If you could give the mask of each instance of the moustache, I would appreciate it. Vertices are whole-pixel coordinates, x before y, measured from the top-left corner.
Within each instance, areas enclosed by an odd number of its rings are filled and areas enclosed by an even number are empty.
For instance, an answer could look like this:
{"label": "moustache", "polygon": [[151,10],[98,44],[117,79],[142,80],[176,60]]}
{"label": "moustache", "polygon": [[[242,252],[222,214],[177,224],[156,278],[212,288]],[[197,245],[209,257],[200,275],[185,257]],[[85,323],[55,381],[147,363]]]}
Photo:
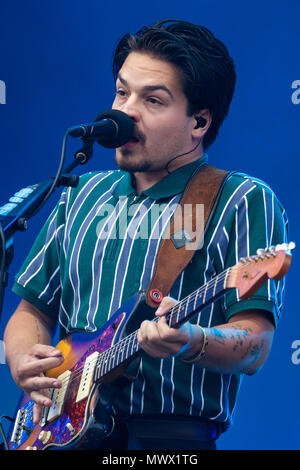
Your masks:
{"label": "moustache", "polygon": [[133,138],[133,140],[141,143],[144,144],[146,140],[146,135],[136,127],[134,127]]}

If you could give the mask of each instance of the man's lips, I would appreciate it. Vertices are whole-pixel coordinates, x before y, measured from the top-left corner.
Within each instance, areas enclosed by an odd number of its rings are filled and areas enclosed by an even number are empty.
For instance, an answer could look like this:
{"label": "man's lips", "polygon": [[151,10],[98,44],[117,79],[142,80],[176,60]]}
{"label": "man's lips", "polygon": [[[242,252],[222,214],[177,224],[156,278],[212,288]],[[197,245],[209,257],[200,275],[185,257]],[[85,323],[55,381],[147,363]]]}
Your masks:
{"label": "man's lips", "polygon": [[123,147],[133,147],[139,143],[139,139],[138,139],[134,137],[132,138],[128,141],[128,142],[123,145]]}
{"label": "man's lips", "polygon": [[134,134],[124,146],[130,145],[128,146],[133,146],[139,143],[143,143],[145,142],[145,138],[144,135],[140,134],[137,132],[134,133]]}

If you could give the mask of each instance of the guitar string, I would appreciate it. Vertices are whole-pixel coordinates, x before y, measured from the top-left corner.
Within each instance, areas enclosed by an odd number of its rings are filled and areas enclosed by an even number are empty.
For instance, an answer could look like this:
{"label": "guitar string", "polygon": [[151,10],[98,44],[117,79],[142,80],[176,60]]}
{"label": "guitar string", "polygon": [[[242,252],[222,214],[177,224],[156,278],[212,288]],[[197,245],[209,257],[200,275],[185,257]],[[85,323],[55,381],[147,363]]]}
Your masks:
{"label": "guitar string", "polygon": [[[130,345],[135,347],[139,346],[137,342],[137,331],[135,331],[119,342],[101,353],[89,364],[96,366],[98,361],[98,370],[107,366],[111,367],[111,361],[114,361],[118,354],[122,353]],[[224,277],[229,276],[230,273],[241,270],[245,267],[245,264],[241,265],[239,262],[237,265],[227,269],[209,281],[177,304],[173,306],[169,313],[169,321],[176,315],[177,317],[179,313],[177,310],[188,304],[192,300],[194,301],[205,289],[207,294],[210,288],[216,286],[216,282],[224,281]],[[71,380],[67,378],[62,380],[62,386],[69,380],[68,384],[75,380],[81,373],[84,367],[84,366],[76,370],[76,374],[72,374]],[[104,370],[104,375],[103,370],[99,378],[99,379],[104,377],[111,370]],[[152,321],[156,322],[160,319],[156,317]],[[123,360],[117,365],[121,365],[124,360]],[[110,359],[107,360],[107,356],[111,356]],[[246,260],[250,263],[252,260]],[[113,350],[114,354],[111,354]]]}
{"label": "guitar string", "polygon": [[[219,282],[225,280],[226,276],[238,271],[244,269],[248,263],[251,264],[252,260],[246,258],[246,263],[243,264],[239,263],[227,269],[206,283],[170,309],[169,315],[169,321],[176,315],[177,317],[179,313],[177,310],[187,305],[191,300],[195,301],[205,290],[207,295],[209,289],[216,286],[216,281]],[[90,364],[96,366],[98,361],[98,368],[104,367],[108,365],[110,361],[116,357],[116,353],[120,353],[129,345],[139,347],[138,343],[136,344],[138,329],[119,342],[104,351],[98,356],[90,362]],[[76,370],[74,375],[73,372],[71,378],[66,378],[62,379],[62,387],[67,381],[67,385],[71,384],[81,373],[85,366],[82,366]],[[99,379],[104,377],[111,370],[107,370],[103,375],[100,375]],[[160,319],[156,317],[151,321],[156,322]],[[112,351],[114,351],[115,355],[111,355]],[[107,360],[107,358],[110,354],[111,358]],[[31,406],[34,407],[34,401]],[[121,352],[117,350],[121,348]],[[118,365],[122,365],[121,361]],[[29,411],[30,407],[28,407]]]}
{"label": "guitar string", "polygon": [[[256,262],[259,259],[252,257],[252,260],[250,256],[242,266],[240,263],[232,267],[227,269],[214,278],[209,281],[194,292],[188,296],[180,302],[172,307],[169,313],[169,321],[174,315],[178,316],[179,312],[177,312],[178,308],[180,309],[185,303],[187,304],[201,293],[201,291],[206,290],[206,294],[213,284],[215,288],[216,282],[224,279],[223,278],[233,272],[238,271],[245,268],[245,265],[252,262],[253,258]],[[133,332],[127,337],[123,340],[112,347],[104,351],[96,358],[91,362],[98,362],[98,366],[104,367],[100,364],[106,360],[107,360],[106,356],[110,354],[112,349],[118,349],[122,344],[123,350],[127,346],[133,341],[133,345],[139,347],[138,343],[136,343],[137,337],[137,332]],[[76,370],[76,375],[69,381],[71,382],[77,378],[84,366]],[[32,404],[27,408],[31,408],[35,405],[33,401]],[[108,372],[106,371],[104,375],[100,375],[100,378],[104,377]],[[153,321],[157,321],[160,319],[156,317]],[[112,356],[110,360],[113,358],[116,356]]]}
{"label": "guitar string", "polygon": [[[95,367],[98,361],[98,370],[102,368],[101,374],[98,380],[110,372],[111,365],[111,361],[114,361],[118,354],[122,353],[130,345],[135,347],[138,346],[137,339],[137,331],[133,332],[125,338],[111,347],[102,352],[94,359],[90,363],[90,365]],[[200,297],[205,290],[207,294],[212,287],[214,288],[217,282],[223,281],[229,275],[244,268],[246,266],[239,263],[236,265],[227,269],[206,283],[170,309],[169,316],[169,321],[180,313],[176,310],[183,308],[183,306],[187,306],[190,301],[195,301],[196,297]],[[62,388],[67,381],[67,385],[71,384],[82,372],[84,365],[74,371],[72,374],[71,378],[65,378],[61,380]],[[151,321],[156,322],[160,319],[156,317]],[[118,364],[121,365],[124,359]],[[106,366],[106,370],[103,372]]]}
{"label": "guitar string", "polygon": [[[98,361],[98,368],[102,369],[108,366],[111,367],[110,362],[119,354],[125,351],[130,345],[135,347],[140,345],[136,344],[138,330],[133,332],[125,338],[111,347],[102,352],[94,359],[90,363],[91,366],[96,366]],[[227,274],[235,268],[235,266],[224,271],[214,278],[209,281],[177,304],[172,307],[169,313],[169,320],[178,315],[177,310],[186,306],[192,300],[194,301],[196,297],[200,297],[205,290],[208,294],[210,289],[215,287],[216,281],[223,281]],[[73,372],[71,378],[65,378],[61,380],[62,388],[65,384],[70,385],[82,372],[85,366],[82,366]],[[102,372],[99,378],[104,377],[110,370]],[[27,409],[30,412],[34,405],[34,401]],[[156,317],[151,321],[158,322],[159,318]],[[121,365],[124,360],[122,360],[119,365]],[[106,356],[111,356],[110,358]]]}
{"label": "guitar string", "polygon": [[[227,269],[225,272],[220,273],[218,279],[214,278],[207,283],[203,286],[188,296],[180,302],[172,307],[169,313],[169,320],[171,320],[176,316],[178,316],[179,311],[185,307],[189,302],[194,301],[198,296],[200,299],[200,294],[202,295],[203,291],[209,292],[212,287],[215,287],[216,279],[219,281],[223,281],[227,274],[228,276],[229,274]],[[98,361],[99,368],[104,365],[109,363],[106,356],[111,356],[110,361],[114,360],[117,354],[122,353],[124,349],[136,339],[137,330],[128,335],[128,336],[111,347],[102,352],[94,361]],[[156,317],[151,321],[157,322],[160,318]],[[78,368],[76,372],[81,372]],[[233,268],[229,268],[230,271]],[[106,370],[105,374],[108,372]],[[111,354],[114,353],[114,355]]]}
{"label": "guitar string", "polygon": [[[207,283],[196,291],[191,294],[177,304],[173,306],[168,315],[168,321],[170,326],[174,318],[178,319],[180,312],[185,311],[189,303],[194,302],[196,299],[201,297],[204,289],[206,296],[212,287],[215,289],[216,285],[216,279],[218,282],[223,280],[227,273],[224,272],[219,275],[218,279],[215,278]],[[124,351],[125,347],[129,345],[134,346],[134,342],[136,341],[136,335],[137,331],[135,331],[119,342],[111,348],[109,348],[100,354],[104,356],[110,355],[112,350],[115,349],[115,355],[112,355],[111,358],[112,359]],[[156,317],[152,321],[156,322],[160,319]],[[183,316],[186,317],[186,312]],[[99,355],[98,360],[101,359]],[[192,312],[188,312],[189,315]],[[104,357],[105,360],[108,359]]]}
{"label": "guitar string", "polygon": [[[115,358],[119,359],[120,353],[124,355],[124,351],[130,349],[127,347],[131,345],[131,349],[138,347],[137,338],[137,330],[113,346],[104,351],[92,361],[89,364],[95,367],[98,361],[98,371],[100,368],[101,372],[99,379],[106,375],[114,365]],[[234,266],[224,271],[214,278],[209,281],[177,304],[173,306],[169,313],[169,321],[179,314],[178,309],[185,309],[189,302],[194,301],[196,297],[200,297],[205,290],[207,295],[211,288],[215,288],[217,282],[223,281],[226,276],[230,274],[230,271],[234,271],[241,268],[239,266]],[[79,368],[72,374],[71,378],[66,378],[62,380],[62,387],[66,382],[71,383],[80,375],[84,367],[85,366]],[[152,321],[156,322],[160,319],[156,317]],[[118,365],[121,365],[124,360],[123,357],[121,361]]]}

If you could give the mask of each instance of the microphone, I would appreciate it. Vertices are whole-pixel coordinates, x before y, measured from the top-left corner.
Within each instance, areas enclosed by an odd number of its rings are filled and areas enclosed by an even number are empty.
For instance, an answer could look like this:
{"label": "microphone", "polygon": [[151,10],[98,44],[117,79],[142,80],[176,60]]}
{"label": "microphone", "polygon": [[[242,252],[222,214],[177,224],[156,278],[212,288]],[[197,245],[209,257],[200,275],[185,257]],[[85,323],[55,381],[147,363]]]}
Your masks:
{"label": "microphone", "polygon": [[68,135],[75,137],[79,137],[83,140],[92,141],[96,141],[101,145],[108,148],[116,148],[121,146],[128,142],[133,137],[134,129],[134,122],[128,115],[121,111],[117,110],[107,110],[98,115],[92,123],[79,125],[68,129]]}

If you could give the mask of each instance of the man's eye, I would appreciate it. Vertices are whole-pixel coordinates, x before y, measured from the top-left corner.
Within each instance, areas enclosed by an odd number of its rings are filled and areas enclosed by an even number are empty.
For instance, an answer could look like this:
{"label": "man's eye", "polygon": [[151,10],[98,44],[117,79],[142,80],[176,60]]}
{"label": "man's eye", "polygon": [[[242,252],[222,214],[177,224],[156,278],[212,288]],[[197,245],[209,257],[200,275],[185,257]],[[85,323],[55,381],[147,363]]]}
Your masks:
{"label": "man's eye", "polygon": [[162,105],[162,102],[156,98],[152,97],[148,97],[150,98],[146,98],[148,99],[146,100],[152,104],[157,105]]}
{"label": "man's eye", "polygon": [[123,97],[126,96],[126,92],[123,90],[116,90],[116,95],[121,96],[119,97]]}

